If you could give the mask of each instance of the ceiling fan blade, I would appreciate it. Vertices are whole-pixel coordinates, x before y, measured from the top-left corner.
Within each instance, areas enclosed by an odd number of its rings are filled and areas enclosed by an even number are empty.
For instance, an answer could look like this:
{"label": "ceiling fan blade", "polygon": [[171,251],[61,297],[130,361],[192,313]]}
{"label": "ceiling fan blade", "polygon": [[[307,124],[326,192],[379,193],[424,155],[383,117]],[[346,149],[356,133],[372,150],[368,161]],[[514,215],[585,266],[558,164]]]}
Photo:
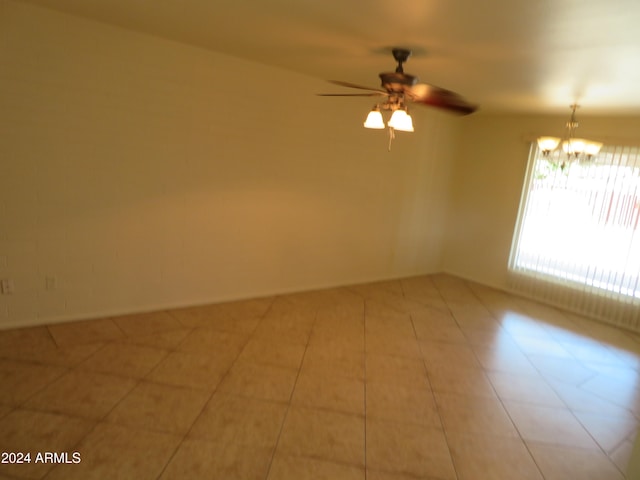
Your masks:
{"label": "ceiling fan blade", "polygon": [[405,93],[410,100],[414,102],[444,109],[462,115],[467,115],[475,112],[478,108],[478,106],[470,103],[460,95],[449,90],[426,84],[418,84],[413,86],[405,88]]}
{"label": "ceiling fan blade", "polygon": [[346,87],[377,92],[379,92],[386,95],[387,94],[386,90],[384,90],[377,88],[373,88],[359,85],[348,82],[333,80],[329,80],[329,82],[338,85]]}
{"label": "ceiling fan blade", "polygon": [[317,94],[315,95],[322,96],[328,96],[349,97],[374,97],[386,95],[386,93],[380,92],[371,92],[373,93],[351,94],[341,94],[325,93]]}

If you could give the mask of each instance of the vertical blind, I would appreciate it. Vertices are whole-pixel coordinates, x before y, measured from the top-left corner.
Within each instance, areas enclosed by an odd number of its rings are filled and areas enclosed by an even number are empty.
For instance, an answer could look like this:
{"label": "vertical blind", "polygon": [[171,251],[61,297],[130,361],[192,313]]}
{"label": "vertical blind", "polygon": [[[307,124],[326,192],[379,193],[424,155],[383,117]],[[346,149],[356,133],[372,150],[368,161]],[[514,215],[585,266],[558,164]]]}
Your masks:
{"label": "vertical blind", "polygon": [[560,149],[547,155],[543,154],[534,142],[532,146],[509,263],[509,268],[512,288],[530,296],[621,326],[640,331],[640,147],[617,146],[605,146],[594,159],[569,161],[565,153]]}

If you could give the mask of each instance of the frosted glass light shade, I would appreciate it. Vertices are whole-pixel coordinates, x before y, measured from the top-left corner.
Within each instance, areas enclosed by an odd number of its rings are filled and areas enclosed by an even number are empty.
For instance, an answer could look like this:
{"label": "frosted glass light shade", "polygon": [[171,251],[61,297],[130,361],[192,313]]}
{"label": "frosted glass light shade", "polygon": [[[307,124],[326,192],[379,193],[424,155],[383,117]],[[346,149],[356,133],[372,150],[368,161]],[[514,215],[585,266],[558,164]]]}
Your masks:
{"label": "frosted glass light shade", "polygon": [[401,131],[414,132],[414,130],[411,116],[407,114],[407,112],[403,110],[394,111],[388,124],[388,125],[396,130]]}
{"label": "frosted glass light shade", "polygon": [[370,111],[364,123],[364,128],[377,129],[384,129],[385,126],[382,115],[380,111],[375,109]]}
{"label": "frosted glass light shade", "polygon": [[587,141],[583,139],[573,138],[574,139],[567,140],[562,143],[562,148],[564,152],[570,155],[579,155],[584,152],[587,144]]}
{"label": "frosted glass light shade", "polygon": [[590,141],[586,143],[584,153],[590,156],[593,156],[598,154],[603,145],[603,143]]}
{"label": "frosted glass light shade", "polygon": [[544,153],[548,153],[556,149],[561,139],[556,137],[550,137],[546,136],[544,137],[538,137],[537,142],[539,147]]}

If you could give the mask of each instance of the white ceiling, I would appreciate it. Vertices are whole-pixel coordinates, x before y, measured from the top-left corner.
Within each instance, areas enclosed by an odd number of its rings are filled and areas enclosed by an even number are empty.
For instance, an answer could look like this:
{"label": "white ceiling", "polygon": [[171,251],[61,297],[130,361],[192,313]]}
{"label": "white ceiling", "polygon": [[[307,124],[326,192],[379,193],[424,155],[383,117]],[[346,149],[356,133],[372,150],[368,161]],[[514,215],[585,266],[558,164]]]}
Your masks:
{"label": "white ceiling", "polygon": [[[394,70],[395,64],[389,49],[394,46],[411,48],[414,53],[405,66],[405,72],[417,75],[421,81],[453,90],[481,106],[483,112],[569,113],[569,105],[575,101],[581,105],[580,115],[599,114],[640,115],[640,2],[635,0],[372,0],[357,2],[351,0],[22,0],[35,4],[121,26],[325,79],[336,79],[375,87],[379,86],[378,72]],[[350,90],[327,84],[326,92],[346,92]]]}

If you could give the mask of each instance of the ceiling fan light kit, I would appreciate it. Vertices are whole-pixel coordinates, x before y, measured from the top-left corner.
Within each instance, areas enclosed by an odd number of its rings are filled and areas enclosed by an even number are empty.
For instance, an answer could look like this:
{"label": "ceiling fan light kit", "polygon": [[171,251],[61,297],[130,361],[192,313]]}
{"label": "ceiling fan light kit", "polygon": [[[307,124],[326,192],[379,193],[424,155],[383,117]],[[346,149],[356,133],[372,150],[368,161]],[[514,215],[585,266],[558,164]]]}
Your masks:
{"label": "ceiling fan light kit", "polygon": [[[601,150],[603,143],[575,137],[575,131],[579,125],[576,119],[575,113],[579,105],[574,104],[570,105],[571,111],[571,115],[570,119],[566,124],[566,134],[564,139],[556,137],[546,136],[537,137],[537,144],[543,155],[547,156],[561,146],[562,151],[566,154],[568,160],[580,159],[589,160],[593,159]],[[563,160],[561,167],[563,170],[566,164]]]}
{"label": "ceiling fan light kit", "polygon": [[339,81],[331,81],[331,83],[350,88],[368,91],[368,93],[340,94],[319,94],[323,96],[350,96],[385,97],[384,101],[375,105],[368,115],[364,123],[365,128],[380,130],[386,128],[381,111],[388,111],[392,112],[387,125],[389,127],[390,141],[394,138],[394,131],[414,132],[413,120],[408,111],[407,102],[421,104],[438,108],[461,115],[467,115],[476,111],[477,106],[469,103],[462,97],[452,91],[426,84],[418,84],[418,77],[404,73],[403,66],[411,54],[411,50],[396,48],[391,51],[397,64],[395,72],[379,73],[382,89],[377,89]]}

